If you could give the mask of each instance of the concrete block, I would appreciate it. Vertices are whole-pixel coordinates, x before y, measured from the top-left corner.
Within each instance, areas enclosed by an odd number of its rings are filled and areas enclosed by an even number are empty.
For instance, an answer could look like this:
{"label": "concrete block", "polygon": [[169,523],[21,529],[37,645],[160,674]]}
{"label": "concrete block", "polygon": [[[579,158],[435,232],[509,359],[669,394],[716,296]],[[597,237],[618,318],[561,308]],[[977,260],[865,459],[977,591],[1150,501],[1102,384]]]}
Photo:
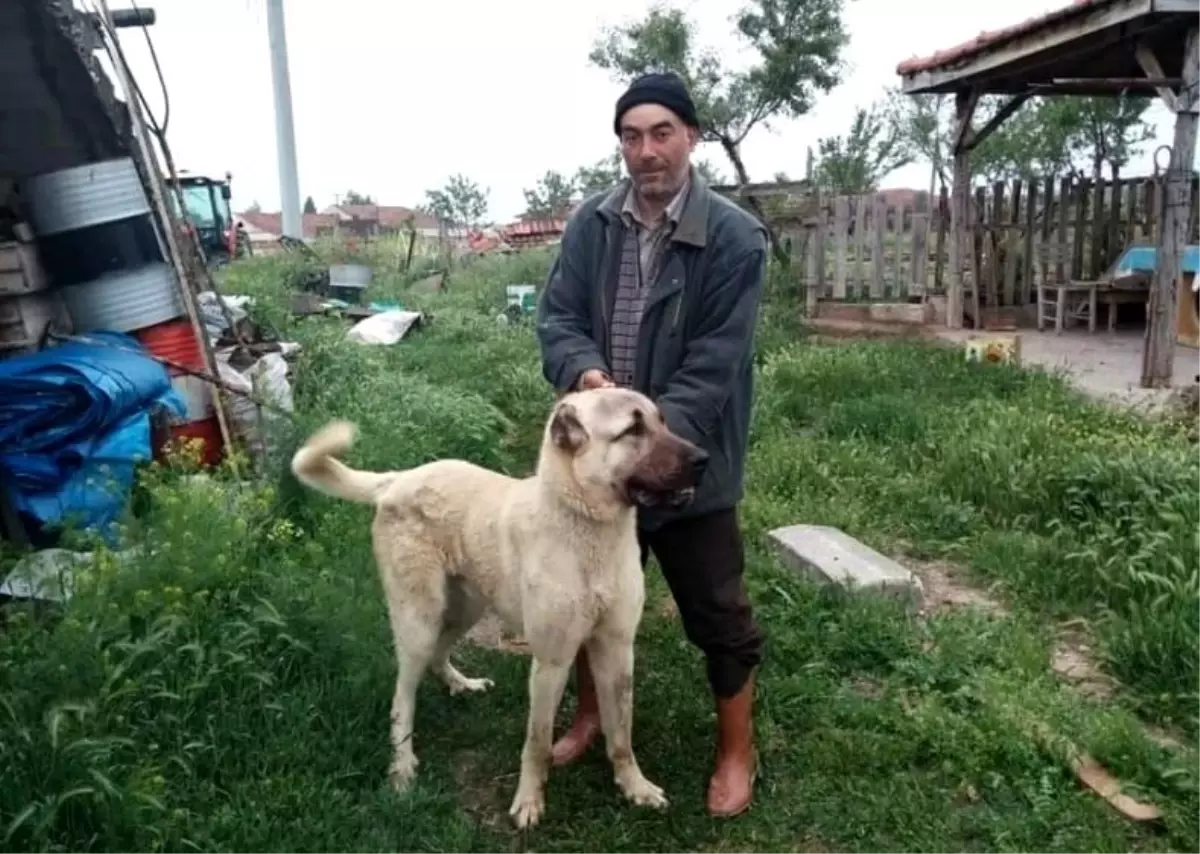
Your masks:
{"label": "concrete block", "polygon": [[792,569],[821,583],[833,583],[850,590],[876,593],[907,600],[911,606],[920,607],[923,599],[923,589],[920,579],[905,567],[836,528],[817,525],[793,525],[772,530],[767,535],[784,563]]}
{"label": "concrete block", "polygon": [[868,305],[868,313],[869,319],[878,322],[924,325],[932,322],[934,315],[932,306],[928,303],[873,303]]}

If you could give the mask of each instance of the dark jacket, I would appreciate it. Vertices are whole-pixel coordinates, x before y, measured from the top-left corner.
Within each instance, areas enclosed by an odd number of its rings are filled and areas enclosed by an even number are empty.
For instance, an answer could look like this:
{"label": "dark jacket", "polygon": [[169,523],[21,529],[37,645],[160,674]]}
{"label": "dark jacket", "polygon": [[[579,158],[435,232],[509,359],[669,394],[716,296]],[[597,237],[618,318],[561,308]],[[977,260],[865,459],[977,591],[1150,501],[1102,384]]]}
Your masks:
{"label": "dark jacket", "polygon": [[[656,401],[672,430],[707,450],[710,459],[693,501],[682,510],[642,511],[640,525],[651,530],[670,519],[731,508],[740,502],[753,392],[753,338],[767,261],[766,231],[750,214],[712,191],[693,169],[690,193],[647,299],[639,334],[634,387]],[[545,377],[558,391],[570,390],[584,371],[594,368],[609,371],[609,330],[625,228],[620,209],[630,184],[627,178],[615,190],[587,199],[568,221],[557,257],[537,306],[537,332]]]}

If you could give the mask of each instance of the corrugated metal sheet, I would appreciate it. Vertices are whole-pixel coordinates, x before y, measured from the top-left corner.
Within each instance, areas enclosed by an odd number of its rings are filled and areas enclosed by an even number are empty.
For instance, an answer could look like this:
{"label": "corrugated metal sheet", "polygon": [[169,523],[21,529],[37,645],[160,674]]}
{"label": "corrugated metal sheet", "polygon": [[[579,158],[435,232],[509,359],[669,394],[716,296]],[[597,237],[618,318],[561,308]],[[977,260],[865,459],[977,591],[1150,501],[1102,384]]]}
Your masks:
{"label": "corrugated metal sheet", "polygon": [[134,163],[131,158],[120,158],[84,165],[36,176],[22,183],[29,202],[30,215],[36,234],[45,236],[86,228],[96,225],[149,214],[150,208]]}
{"label": "corrugated metal sheet", "polygon": [[122,332],[130,332],[180,317],[185,311],[171,268],[165,264],[150,264],[135,270],[109,274],[87,283],[62,288],[64,299],[77,331],[86,332],[104,329]]}

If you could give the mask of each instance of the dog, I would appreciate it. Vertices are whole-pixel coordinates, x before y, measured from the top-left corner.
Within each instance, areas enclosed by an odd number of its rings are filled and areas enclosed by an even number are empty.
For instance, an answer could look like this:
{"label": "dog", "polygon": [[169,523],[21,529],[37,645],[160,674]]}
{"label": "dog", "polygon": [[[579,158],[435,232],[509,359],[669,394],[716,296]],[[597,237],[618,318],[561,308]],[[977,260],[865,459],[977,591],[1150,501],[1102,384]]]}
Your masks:
{"label": "dog", "polygon": [[389,733],[393,750],[388,779],[399,792],[412,782],[418,765],[412,742],[416,687],[430,667],[453,693],[483,691],[493,685],[490,679],[465,677],[449,660],[450,649],[490,607],[512,631],[525,637],[532,655],[527,723],[518,784],[509,814],[520,829],[535,825],[544,813],[554,718],[578,649],[586,647],[594,675],[608,755],[618,788],[631,803],[662,809],[668,802],[661,788],[643,776],[631,746],[635,636],[644,607],[644,579],[636,530],[637,506],[686,504],[704,468],[706,452],[669,430],[661,412],[648,397],[627,389],[607,388],[568,393],[555,403],[544,427],[535,475],[519,480],[461,460],[440,460],[402,471],[373,472],[354,470],[337,459],[351,447],[357,430],[349,422],[335,421],[311,437],[292,458],[292,471],[306,486],[337,498],[374,505],[373,548],[385,593],[398,666]]}

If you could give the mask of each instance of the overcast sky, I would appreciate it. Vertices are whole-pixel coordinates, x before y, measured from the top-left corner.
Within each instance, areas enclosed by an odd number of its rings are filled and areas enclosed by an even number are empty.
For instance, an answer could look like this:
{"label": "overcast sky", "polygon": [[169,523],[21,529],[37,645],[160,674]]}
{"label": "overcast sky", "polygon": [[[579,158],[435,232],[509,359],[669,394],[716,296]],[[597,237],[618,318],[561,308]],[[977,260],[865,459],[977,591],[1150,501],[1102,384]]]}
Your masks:
{"label": "overcast sky", "polygon": [[[522,192],[550,168],[568,173],[613,151],[612,110],[622,88],[586,59],[601,26],[644,15],[653,0],[424,0],[286,0],[285,9],[301,199],[311,195],[321,208],[349,189],[372,194],[380,203],[413,206],[458,171],[490,189],[490,217],[502,222],[515,217],[524,209]],[[278,210],[279,199],[271,73],[264,0],[143,0],[157,10],[158,21],[150,31],[163,66],[170,102],[168,136],[178,168],[218,174],[232,171],[235,210],[256,201],[266,210]],[[804,118],[753,130],[742,149],[752,179],[768,181],[775,172],[803,175],[806,147],[822,137],[846,132],[856,107],[869,104],[896,82],[895,65],[909,56],[926,54],[1062,5],[1051,0],[1010,0],[997,4],[960,0],[848,0],[845,12],[851,39],[844,56],[849,67],[844,82]],[[729,20],[742,0],[684,0],[705,42],[737,61],[740,49]],[[156,114],[162,116],[162,99],[141,31],[119,31],[130,63]],[[1171,139],[1171,117],[1157,100],[1148,114],[1159,135],[1133,167],[1139,174],[1150,171],[1153,147]],[[915,164],[890,175],[884,186],[927,186],[927,170]],[[700,153],[731,174],[721,152],[705,145]],[[113,9],[127,5],[126,0],[111,0]]]}

